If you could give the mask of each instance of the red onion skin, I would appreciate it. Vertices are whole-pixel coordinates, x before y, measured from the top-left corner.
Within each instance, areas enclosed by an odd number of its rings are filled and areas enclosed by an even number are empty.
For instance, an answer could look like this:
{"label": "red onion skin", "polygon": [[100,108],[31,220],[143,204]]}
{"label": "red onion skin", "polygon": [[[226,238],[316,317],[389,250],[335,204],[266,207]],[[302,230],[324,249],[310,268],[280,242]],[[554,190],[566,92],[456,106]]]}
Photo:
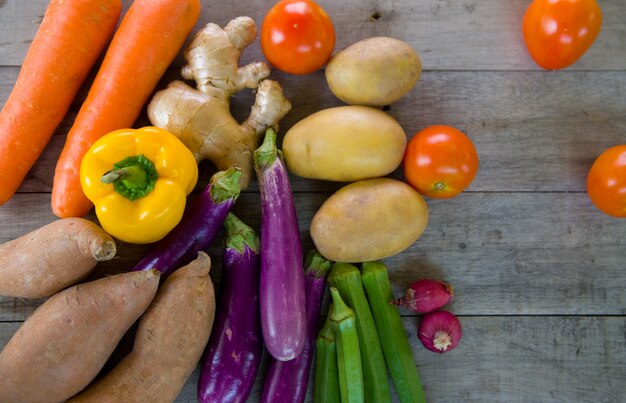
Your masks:
{"label": "red onion skin", "polygon": [[451,285],[442,281],[431,279],[421,279],[416,281],[406,290],[405,294],[402,298],[392,301],[391,303],[398,306],[402,306],[417,313],[422,314],[433,312],[443,307],[453,300],[454,296],[454,291]]}
{"label": "red onion skin", "polygon": [[[452,313],[445,311],[437,311],[426,314],[422,319],[418,328],[418,337],[424,347],[431,351],[438,353],[445,353],[455,348],[458,344],[462,337],[462,328],[459,319]],[[442,344],[442,340],[448,342]]]}

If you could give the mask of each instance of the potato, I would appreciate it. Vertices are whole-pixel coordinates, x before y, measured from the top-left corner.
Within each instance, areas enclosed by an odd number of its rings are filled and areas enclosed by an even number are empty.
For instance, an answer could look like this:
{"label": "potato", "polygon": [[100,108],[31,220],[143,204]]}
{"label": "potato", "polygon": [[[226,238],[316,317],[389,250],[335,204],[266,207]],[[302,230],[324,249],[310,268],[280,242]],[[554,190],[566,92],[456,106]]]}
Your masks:
{"label": "potato", "polygon": [[333,56],[328,64],[325,72],[328,85],[335,96],[348,104],[378,106],[388,105],[395,102],[408,92],[416,83],[419,78],[422,68],[420,58],[414,49],[406,43],[396,39],[385,37],[374,37],[357,42]]}
{"label": "potato", "polygon": [[315,245],[321,254],[328,259],[339,262],[361,262],[382,259],[403,251],[416,241],[426,228],[428,221],[428,207],[421,195],[405,182],[387,178],[379,178],[355,182],[344,187],[327,199],[313,218],[310,229],[311,236]]}
{"label": "potato", "polygon": [[401,163],[407,142],[406,135],[400,125],[391,117],[378,109],[362,106],[346,106],[322,110],[307,117],[296,124],[287,132],[283,140],[282,149],[288,169],[293,173],[302,177],[334,181],[352,181],[383,176],[395,170]]}

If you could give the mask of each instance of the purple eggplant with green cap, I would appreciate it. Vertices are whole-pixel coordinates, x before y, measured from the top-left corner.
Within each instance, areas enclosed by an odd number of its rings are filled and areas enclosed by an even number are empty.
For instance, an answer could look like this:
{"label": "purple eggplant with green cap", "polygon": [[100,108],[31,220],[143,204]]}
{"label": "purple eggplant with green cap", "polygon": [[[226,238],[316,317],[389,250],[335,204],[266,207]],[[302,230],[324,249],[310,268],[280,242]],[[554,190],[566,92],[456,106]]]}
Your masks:
{"label": "purple eggplant with green cap", "polygon": [[195,201],[188,212],[184,215],[180,223],[164,238],[160,241],[133,267],[132,271],[137,271],[155,269],[161,272],[162,279],[195,259],[199,251],[205,251],[214,240],[220,231],[228,214],[234,205],[240,193],[239,180],[242,172],[236,167],[232,167],[227,170],[218,172],[213,175],[209,184]]}
{"label": "purple eggplant with green cap", "polygon": [[254,163],[260,190],[261,200],[260,256],[261,260],[260,291],[261,322],[264,341],[268,351],[276,360],[285,361],[293,359],[301,353],[306,339],[306,323],[304,277],[302,266],[302,253],[297,216],[287,171],[279,155],[280,153],[276,147],[276,132],[270,128],[266,132],[263,144],[254,153]]}
{"label": "purple eggplant with green cap", "polygon": [[332,266],[332,262],[328,261],[316,250],[310,250],[307,255],[305,262],[305,286],[307,338],[301,354],[293,360],[287,361],[271,360],[266,375],[260,403],[285,402],[304,402],[309,379],[309,373],[316,343],[316,332],[320,315],[321,304],[325,291],[326,277]]}
{"label": "purple eggplant with green cap", "polygon": [[217,310],[212,332],[204,355],[197,391],[197,397],[200,403],[216,402],[225,403],[245,402],[252,390],[261,359],[263,345],[260,322],[259,305],[259,241],[254,231],[230,212],[225,222],[226,232],[226,244],[223,257],[221,286],[217,306]]}

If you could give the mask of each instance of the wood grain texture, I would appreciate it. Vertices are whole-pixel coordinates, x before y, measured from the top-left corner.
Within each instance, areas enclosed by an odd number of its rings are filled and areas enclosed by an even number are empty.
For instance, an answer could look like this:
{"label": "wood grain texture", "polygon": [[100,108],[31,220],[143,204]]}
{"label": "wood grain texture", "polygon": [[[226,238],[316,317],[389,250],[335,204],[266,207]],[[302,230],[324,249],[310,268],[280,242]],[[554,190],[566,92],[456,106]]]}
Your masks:
{"label": "wood grain texture", "polygon": [[[467,315],[537,315],[541,314],[578,315],[626,315],[626,304],[624,259],[626,247],[626,221],[613,219],[596,211],[584,193],[467,193],[450,200],[429,200],[430,217],[428,226],[421,238],[406,251],[386,260],[395,294],[399,297],[412,281],[424,277],[444,278],[455,286],[457,297],[453,306],[456,313]],[[12,239],[53,219],[47,203],[49,194],[20,194],[0,210],[0,242]],[[295,193],[295,199],[304,251],[313,246],[308,231],[310,220],[330,193]],[[117,259],[98,265],[98,275],[117,273],[127,270],[148,250],[149,246],[119,245]],[[259,228],[259,193],[247,193],[240,198],[235,207],[236,214],[254,228]],[[37,304],[0,297],[0,320],[22,320]],[[211,275],[219,285],[221,239],[217,239],[209,251],[216,261]]]}
{"label": "wood grain texture", "polygon": [[[423,236],[405,252],[387,260],[394,293],[399,296],[413,280],[424,277],[442,278],[454,284],[457,297],[449,309],[461,316],[465,335],[457,350],[442,356],[424,350],[414,335],[418,319],[402,311],[429,402],[621,402],[626,394],[626,220],[613,219],[595,210],[585,192],[586,175],[595,157],[609,146],[626,143],[626,5],[625,0],[599,0],[605,22],[597,42],[579,62],[564,71],[542,72],[528,56],[521,37],[521,19],[530,0],[393,0],[319,0],[335,22],[338,50],[366,37],[384,35],[405,40],[420,53],[425,69],[416,87],[387,111],[399,121],[409,136],[431,124],[450,124],[466,132],[473,139],[481,159],[478,175],[467,192],[451,200],[428,200],[431,221]],[[77,96],[71,110],[14,199],[0,208],[0,242],[5,242],[54,220],[49,204],[53,173],[64,139],[89,88],[93,73]],[[49,0],[0,0],[0,106],[6,101]],[[320,109],[342,105],[326,87],[323,71],[296,77],[274,70],[271,75],[281,83],[294,107],[281,123],[281,134],[301,119]],[[291,175],[304,250],[313,246],[307,230],[315,211],[341,184],[307,180]],[[275,0],[217,2],[202,0],[203,12],[195,30],[210,21],[223,25],[238,15],[249,15],[259,24]],[[0,348],[42,301],[0,297]],[[97,267],[91,278],[128,270],[151,246],[118,244],[118,257]],[[234,211],[257,230],[260,222],[258,186],[254,185],[239,199]],[[231,108],[236,119],[244,119],[255,96],[250,90],[234,96]],[[220,237],[209,250],[214,264],[211,276],[219,287],[222,255]],[[178,77],[184,59],[179,56],[159,84],[159,89]],[[196,371],[176,401],[195,402]],[[242,63],[264,59],[257,40],[244,54]],[[198,190],[204,187],[215,168],[203,162]],[[260,369],[250,402],[258,401],[265,369]],[[144,113],[134,126],[149,124]],[[402,179],[401,169],[391,175]],[[132,0],[124,0],[126,11]]]}
{"label": "wood grain texture", "polygon": [[[478,175],[467,191],[473,192],[510,191],[539,191],[580,192],[586,190],[586,175],[594,159],[607,147],[626,142],[626,72],[585,72],[566,71],[547,74],[539,72],[425,72],[415,88],[388,111],[403,127],[409,138],[416,132],[430,125],[443,123],[452,125],[467,133],[474,142],[481,160]],[[318,84],[325,79],[321,72],[302,78],[276,73],[294,107],[281,123],[281,133],[285,132],[298,121],[321,109],[341,104],[326,87]],[[63,122],[21,187],[20,192],[50,192],[57,159],[64,144],[65,136],[75,118],[80,100],[85,94],[82,90],[76,105]],[[308,180],[292,175],[293,191],[327,191],[339,189],[340,184]],[[254,99],[251,91],[244,91],[232,100],[232,113],[242,121]],[[4,102],[17,73],[17,68],[0,68],[0,102]],[[199,188],[204,186],[215,169],[208,163],[203,166]],[[161,82],[159,89],[178,76],[178,70],[171,70]],[[144,113],[134,127],[150,124]],[[399,168],[392,176],[403,178]]]}
{"label": "wood grain texture", "polygon": [[[430,352],[421,346],[416,336],[417,318],[404,318],[404,324],[412,344],[415,357],[428,401],[440,403],[479,402],[598,402],[613,403],[622,401],[626,391],[623,381],[626,377],[626,318],[620,317],[588,318],[574,317],[460,317],[463,327],[463,339],[456,349],[443,355]],[[199,371],[195,370],[176,400],[177,403],[196,402],[196,387]],[[0,323],[0,347],[4,346],[18,327],[20,323]],[[265,356],[249,401],[256,402],[260,395],[267,357]],[[307,402],[311,402],[311,386],[308,390]]]}
{"label": "wood grain texture", "polygon": [[[521,22],[529,0],[467,0],[463,1],[443,0],[366,0],[353,0],[337,1],[325,0],[319,2],[331,16],[339,33],[336,48],[342,49],[359,40],[373,36],[391,36],[408,42],[421,54],[425,70],[539,70],[528,55],[521,35]],[[35,33],[49,0],[4,0],[0,13],[0,65],[19,66]],[[594,45],[586,55],[570,69],[575,70],[626,70],[626,26],[622,23],[626,18],[626,4],[621,0],[605,0],[600,2],[604,17],[602,32]],[[254,7],[244,0],[225,2],[203,1],[203,12],[195,30],[210,21],[223,25],[236,16],[247,15],[253,18],[260,27],[266,11],[276,2],[269,0],[256,1]],[[257,47],[249,53],[256,58],[262,57]],[[124,0],[126,9],[132,0]],[[181,64],[180,57],[176,63]]]}

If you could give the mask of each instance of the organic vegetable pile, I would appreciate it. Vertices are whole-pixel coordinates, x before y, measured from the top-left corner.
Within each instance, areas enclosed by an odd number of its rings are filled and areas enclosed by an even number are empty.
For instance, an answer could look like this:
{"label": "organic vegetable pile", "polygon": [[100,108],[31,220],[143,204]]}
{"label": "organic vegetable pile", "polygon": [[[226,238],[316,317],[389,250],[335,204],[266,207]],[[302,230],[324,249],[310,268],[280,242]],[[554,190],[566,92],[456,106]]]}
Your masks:
{"label": "organic vegetable pile", "polygon": [[[196,392],[200,402],[242,402],[250,396],[264,349],[270,354],[261,395],[261,402],[303,402],[308,388],[317,402],[390,402],[393,388],[401,402],[426,402],[409,338],[417,337],[428,350],[441,354],[457,347],[462,335],[461,322],[452,312],[441,310],[455,298],[452,286],[439,279],[417,279],[400,299],[393,295],[388,268],[383,260],[411,248],[428,226],[429,208],[424,198],[452,198],[466,190],[478,172],[479,158],[471,137],[456,128],[440,124],[423,128],[408,141],[403,127],[382,108],[403,98],[418,82],[423,65],[417,51],[399,38],[368,37],[334,54],[335,34],[331,17],[313,0],[282,0],[269,10],[261,28],[260,45],[269,63],[288,74],[303,75],[325,68],[326,85],[346,105],[316,111],[280,134],[278,123],[293,107],[278,81],[268,79],[271,67],[263,61],[239,66],[240,55],[257,37],[256,23],[250,17],[235,17],[223,28],[211,22],[189,37],[200,16],[200,0],[135,0],[115,30],[121,10],[121,0],[52,0],[23,64],[18,80],[0,115],[0,203],[10,199],[56,129],[106,44],[112,40],[69,134],[55,171],[51,208],[60,219],[0,246],[0,295],[24,298],[49,298],[32,314],[0,353],[0,402],[114,402],[173,401],[197,365],[202,368]],[[572,64],[591,46],[601,27],[601,13],[595,1],[534,1],[522,24],[530,55],[543,67],[554,69]],[[626,218],[625,144],[608,150],[594,163],[588,177],[589,196],[602,212]],[[343,182],[342,187],[324,202],[306,229],[316,248],[303,254],[298,214],[291,189],[289,173],[312,180]],[[589,32],[576,49],[554,50],[555,40],[537,35],[536,20],[555,6]],[[83,283],[99,261],[113,260],[117,252],[116,242],[149,244],[148,252],[124,273]],[[256,180],[260,193],[260,227],[257,232],[232,212],[242,191]],[[244,88],[257,90],[248,118],[241,124],[230,115],[230,98]],[[212,260],[205,251],[225,231],[218,299],[209,275]],[[159,81],[186,41],[181,77],[196,86],[177,80],[155,93]],[[100,373],[123,336],[134,338],[133,350],[106,373]],[[198,181],[199,163],[208,158],[217,168],[208,185],[191,197]],[[406,333],[399,308],[423,315],[416,332]],[[144,108],[153,126],[131,128]],[[83,218],[93,207],[99,224]],[[402,165],[404,179],[388,177]],[[314,385],[307,384],[315,360]]]}

